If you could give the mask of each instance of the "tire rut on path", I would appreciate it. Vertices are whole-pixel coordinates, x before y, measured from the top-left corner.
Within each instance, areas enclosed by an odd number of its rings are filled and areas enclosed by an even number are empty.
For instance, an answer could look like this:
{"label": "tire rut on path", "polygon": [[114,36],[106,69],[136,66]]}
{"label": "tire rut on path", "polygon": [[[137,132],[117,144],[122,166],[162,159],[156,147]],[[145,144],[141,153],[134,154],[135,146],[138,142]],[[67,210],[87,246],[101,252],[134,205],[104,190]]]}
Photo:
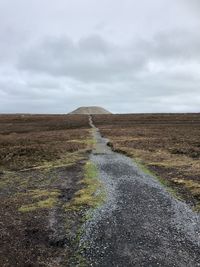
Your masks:
{"label": "tire rut on path", "polygon": [[194,212],[184,203],[177,200],[167,192],[165,188],[153,177],[142,172],[134,162],[129,158],[118,153],[113,152],[107,145],[107,140],[101,137],[98,129],[94,126],[91,115],[89,118],[90,124],[93,129],[93,134],[96,141],[96,147],[91,155],[91,161],[96,164],[99,172],[99,178],[104,186],[107,194],[106,203],[94,211],[91,220],[87,221],[84,227],[84,233],[80,242],[86,244],[83,256],[87,259],[89,266],[113,266],[117,267],[140,266],[152,267],[157,266],[168,266],[193,267],[200,266],[200,215]]}

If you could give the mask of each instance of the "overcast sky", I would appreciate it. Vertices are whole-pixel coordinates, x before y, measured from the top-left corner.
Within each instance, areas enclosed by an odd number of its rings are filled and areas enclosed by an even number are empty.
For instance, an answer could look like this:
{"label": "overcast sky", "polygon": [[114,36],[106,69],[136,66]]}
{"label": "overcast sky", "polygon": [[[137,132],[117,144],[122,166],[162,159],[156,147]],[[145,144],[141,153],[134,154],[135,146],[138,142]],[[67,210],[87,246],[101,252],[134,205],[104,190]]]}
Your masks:
{"label": "overcast sky", "polygon": [[66,113],[80,106],[98,105],[117,113],[142,112],[200,112],[200,0],[194,0],[54,0],[0,0],[0,112],[7,113],[13,112],[32,113]]}

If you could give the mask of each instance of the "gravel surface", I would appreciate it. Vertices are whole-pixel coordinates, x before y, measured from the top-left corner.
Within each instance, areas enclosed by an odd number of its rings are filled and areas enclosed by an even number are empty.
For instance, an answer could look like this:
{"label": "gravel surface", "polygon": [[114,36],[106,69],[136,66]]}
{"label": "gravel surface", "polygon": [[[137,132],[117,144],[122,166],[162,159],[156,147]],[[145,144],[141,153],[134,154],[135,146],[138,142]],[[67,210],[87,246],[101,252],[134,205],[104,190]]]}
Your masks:
{"label": "gravel surface", "polygon": [[167,192],[165,188],[153,177],[142,172],[136,164],[129,158],[125,156],[111,151],[107,145],[107,140],[101,137],[99,132],[93,124],[90,117],[90,123],[93,128],[93,132],[97,142],[96,148],[91,155],[91,159],[98,167],[100,179],[104,185],[107,195],[106,203],[102,206],[94,211],[91,219],[84,226],[84,233],[80,244],[85,244],[84,256],[86,257],[89,266],[121,266],[125,267],[132,266],[144,266],[148,267],[161,266],[171,266],[190,267],[200,266],[200,216],[192,211],[186,204],[177,200]]}

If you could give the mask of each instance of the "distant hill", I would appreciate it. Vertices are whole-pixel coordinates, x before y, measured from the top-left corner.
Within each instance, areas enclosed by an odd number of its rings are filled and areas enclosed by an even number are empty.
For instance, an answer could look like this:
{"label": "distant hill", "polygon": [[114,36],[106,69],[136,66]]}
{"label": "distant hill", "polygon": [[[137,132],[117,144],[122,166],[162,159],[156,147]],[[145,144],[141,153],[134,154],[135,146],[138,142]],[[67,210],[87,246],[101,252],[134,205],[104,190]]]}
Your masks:
{"label": "distant hill", "polygon": [[111,112],[110,112],[105,109],[101,107],[95,106],[91,106],[87,107],[80,107],[75,110],[69,113],[72,114],[87,114],[85,115],[94,114],[111,114]]}

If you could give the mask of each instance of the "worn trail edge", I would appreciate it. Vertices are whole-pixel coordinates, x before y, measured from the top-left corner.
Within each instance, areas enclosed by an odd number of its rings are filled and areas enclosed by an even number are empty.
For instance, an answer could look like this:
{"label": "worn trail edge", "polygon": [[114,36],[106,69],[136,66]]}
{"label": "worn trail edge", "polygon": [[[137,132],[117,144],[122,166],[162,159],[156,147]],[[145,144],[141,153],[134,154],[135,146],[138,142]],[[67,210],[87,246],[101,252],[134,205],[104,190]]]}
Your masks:
{"label": "worn trail edge", "polygon": [[177,200],[167,192],[163,186],[153,177],[142,172],[136,164],[129,158],[125,156],[111,151],[107,144],[107,140],[102,138],[98,130],[94,125],[90,116],[89,118],[90,122],[96,142],[96,147],[91,156],[91,161],[96,164],[99,171],[99,177],[105,188],[107,196],[105,204],[104,204],[93,212],[92,219],[85,223],[81,244],[84,244],[84,256],[87,260],[89,266],[121,266],[125,267],[130,266],[170,266],[193,267],[200,266],[200,216],[194,212],[184,203]]}

